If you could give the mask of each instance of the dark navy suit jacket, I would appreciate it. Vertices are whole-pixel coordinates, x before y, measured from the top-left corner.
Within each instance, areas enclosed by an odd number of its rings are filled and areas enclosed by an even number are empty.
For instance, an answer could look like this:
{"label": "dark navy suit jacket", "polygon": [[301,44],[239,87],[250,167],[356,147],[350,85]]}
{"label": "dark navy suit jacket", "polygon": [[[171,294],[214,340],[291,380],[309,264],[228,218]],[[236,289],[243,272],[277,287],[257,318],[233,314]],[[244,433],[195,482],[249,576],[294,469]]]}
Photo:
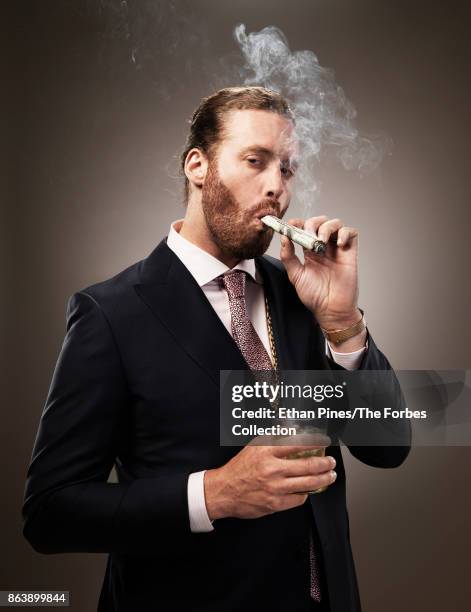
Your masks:
{"label": "dark navy suit jacket", "polygon": [[[108,564],[99,603],[100,611],[166,611],[212,612],[258,610],[299,612],[316,609],[308,595],[308,529],[314,529],[324,598],[332,612],[359,612],[360,604],[351,548],[345,494],[345,474],[339,446],[328,449],[337,460],[337,481],[320,495],[311,496],[303,506],[252,520],[220,519],[211,533],[191,533],[188,514],[187,481],[191,472],[222,466],[241,448],[219,446],[219,370],[248,368],[241,353],[193,277],[163,240],[148,257],[111,278],[73,294],[68,303],[66,334],[43,411],[27,477],[23,511],[25,536],[35,550],[44,554],[80,552],[108,553]],[[279,366],[287,370],[341,368],[325,356],[325,341],[313,315],[301,304],[280,262],[267,256],[256,260],[269,299]],[[398,447],[349,446],[354,456],[371,466],[394,467],[402,463],[409,452],[409,424],[399,422],[396,434],[405,443]],[[390,370],[389,363],[369,335],[369,345],[360,367],[364,369]],[[117,471],[119,483],[107,482],[113,464]]]}

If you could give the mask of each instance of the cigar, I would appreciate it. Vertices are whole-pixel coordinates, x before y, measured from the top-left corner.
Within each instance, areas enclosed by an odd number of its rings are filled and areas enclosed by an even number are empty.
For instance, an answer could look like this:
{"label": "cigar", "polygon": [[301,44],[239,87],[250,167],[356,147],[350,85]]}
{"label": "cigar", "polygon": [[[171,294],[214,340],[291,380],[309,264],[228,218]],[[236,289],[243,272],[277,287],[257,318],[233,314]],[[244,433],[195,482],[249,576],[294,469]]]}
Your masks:
{"label": "cigar", "polygon": [[260,219],[263,223],[277,232],[288,237],[292,241],[300,245],[304,248],[312,251],[317,254],[321,254],[325,253],[327,246],[325,242],[319,239],[316,235],[291,225],[272,215],[266,215]]}

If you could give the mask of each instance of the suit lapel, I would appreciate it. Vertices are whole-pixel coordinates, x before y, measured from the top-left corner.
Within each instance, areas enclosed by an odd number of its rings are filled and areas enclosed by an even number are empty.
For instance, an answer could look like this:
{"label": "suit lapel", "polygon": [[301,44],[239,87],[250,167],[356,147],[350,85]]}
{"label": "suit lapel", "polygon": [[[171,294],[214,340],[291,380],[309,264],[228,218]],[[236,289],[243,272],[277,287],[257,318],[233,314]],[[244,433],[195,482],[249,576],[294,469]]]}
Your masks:
{"label": "suit lapel", "polygon": [[[187,353],[210,377],[219,386],[219,370],[242,370],[248,367],[239,349],[195,280],[180,260],[168,247],[165,238],[142,263],[140,282],[133,287],[157,318],[169,331],[177,342]],[[262,276],[270,308],[275,343],[280,369],[305,369],[309,339],[306,329],[310,329],[310,315],[298,299],[294,290],[286,277],[286,273],[266,257],[256,258],[256,265]]]}
{"label": "suit lapel", "polygon": [[201,367],[219,387],[219,371],[248,369],[247,365],[231,335],[230,335],[196,281],[176,255],[169,249],[164,239],[148,257],[143,261],[141,271],[141,283],[134,285],[135,290],[159,320],[169,331],[176,341],[197,364]]}

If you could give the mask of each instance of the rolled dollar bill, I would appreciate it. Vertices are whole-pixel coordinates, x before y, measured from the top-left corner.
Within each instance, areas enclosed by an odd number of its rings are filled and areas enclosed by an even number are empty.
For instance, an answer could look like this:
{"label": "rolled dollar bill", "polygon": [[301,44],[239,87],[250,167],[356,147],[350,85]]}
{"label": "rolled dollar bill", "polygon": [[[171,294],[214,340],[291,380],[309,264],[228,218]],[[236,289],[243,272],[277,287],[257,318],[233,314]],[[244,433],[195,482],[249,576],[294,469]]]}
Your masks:
{"label": "rolled dollar bill", "polygon": [[291,240],[306,249],[313,251],[318,254],[323,254],[326,250],[326,243],[318,238],[316,235],[291,225],[272,215],[267,215],[261,218],[261,220],[264,224],[271,228],[278,233],[286,236]]}

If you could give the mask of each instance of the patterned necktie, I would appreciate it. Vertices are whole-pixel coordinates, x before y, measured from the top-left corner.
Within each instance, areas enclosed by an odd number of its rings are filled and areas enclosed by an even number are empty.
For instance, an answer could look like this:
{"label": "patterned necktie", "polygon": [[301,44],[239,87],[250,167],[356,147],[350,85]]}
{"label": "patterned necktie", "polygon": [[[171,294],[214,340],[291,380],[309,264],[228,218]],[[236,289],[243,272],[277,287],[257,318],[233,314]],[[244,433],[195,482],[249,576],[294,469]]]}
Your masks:
{"label": "patterned necktie", "polygon": [[231,327],[233,337],[243,356],[251,370],[272,370],[273,366],[270,358],[248,315],[245,298],[245,293],[246,273],[241,270],[236,270],[221,276],[228,295],[231,317]]}
{"label": "patterned necktie", "polygon": [[[265,370],[273,370],[273,365],[269,356],[248,315],[245,298],[246,273],[241,270],[235,270],[222,276],[222,282],[228,294],[231,317],[231,323],[232,335],[244,358],[251,369],[256,371]],[[311,529],[309,543],[310,573],[310,595],[316,602],[320,602],[321,598],[318,575],[317,561]]]}

